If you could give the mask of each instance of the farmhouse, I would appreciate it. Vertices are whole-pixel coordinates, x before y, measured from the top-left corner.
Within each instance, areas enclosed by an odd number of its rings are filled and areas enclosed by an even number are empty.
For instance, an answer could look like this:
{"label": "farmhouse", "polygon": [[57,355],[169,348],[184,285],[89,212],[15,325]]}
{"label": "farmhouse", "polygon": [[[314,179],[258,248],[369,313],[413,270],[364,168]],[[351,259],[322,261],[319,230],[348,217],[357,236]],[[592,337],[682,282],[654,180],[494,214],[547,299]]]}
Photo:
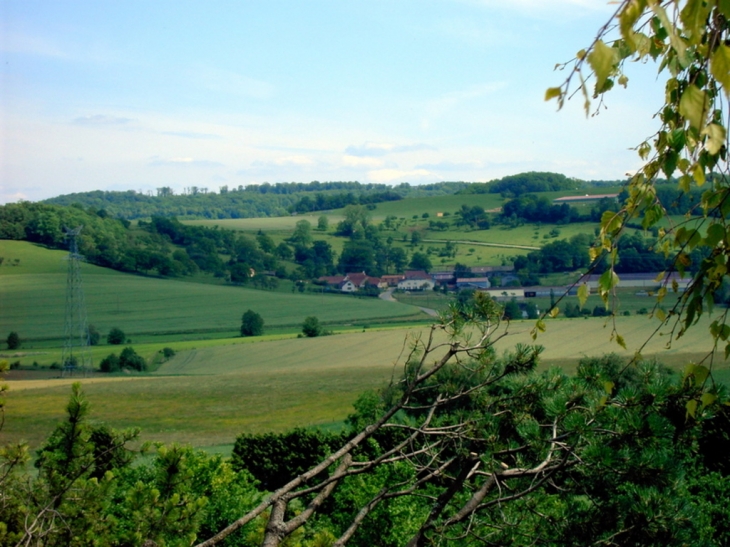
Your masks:
{"label": "farmhouse", "polygon": [[397,275],[383,275],[381,278],[381,282],[386,284],[386,288],[389,287],[396,287],[401,280],[405,279],[405,275],[399,274]]}
{"label": "farmhouse", "polygon": [[319,282],[342,292],[349,293],[356,292],[368,286],[372,286],[380,288],[387,288],[382,279],[369,276],[364,272],[356,272],[348,273],[344,276],[325,276],[318,278]]}
{"label": "farmhouse", "polygon": [[404,279],[398,283],[397,288],[401,290],[431,290],[434,288],[435,284],[434,280],[424,271],[406,271],[404,275]]}

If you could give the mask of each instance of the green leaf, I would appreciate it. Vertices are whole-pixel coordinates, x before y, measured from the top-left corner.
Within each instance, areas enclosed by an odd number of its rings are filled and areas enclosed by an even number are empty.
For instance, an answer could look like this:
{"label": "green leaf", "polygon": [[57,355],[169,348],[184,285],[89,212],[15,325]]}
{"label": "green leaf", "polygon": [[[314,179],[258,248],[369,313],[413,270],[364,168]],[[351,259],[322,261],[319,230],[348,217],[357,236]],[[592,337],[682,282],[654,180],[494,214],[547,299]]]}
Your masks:
{"label": "green leaf", "polygon": [[693,418],[695,418],[698,402],[697,400],[692,399],[686,403],[687,414],[688,414]]}
{"label": "green leaf", "polygon": [[[668,35],[672,47],[676,53],[676,59],[682,68],[686,68],[691,62],[691,57],[687,54],[685,42],[678,36],[676,27],[672,23],[663,7],[657,2],[652,2],[651,7],[660,22],[663,29]],[[673,70],[674,74],[679,71]],[[657,32],[658,38],[661,34]]]}
{"label": "green leaf", "polygon": [[548,101],[554,98],[562,96],[562,92],[560,87],[551,87],[546,90],[545,95],[545,101]]}
{"label": "green leaf", "polygon": [[702,385],[708,377],[710,373],[709,369],[701,365],[695,365],[692,370],[692,374],[694,377],[696,386]]}
{"label": "green leaf", "polygon": [[666,317],[666,312],[661,308],[657,308],[654,313],[655,317],[661,321],[665,321]]}
{"label": "green leaf", "polygon": [[596,83],[595,87],[596,93],[600,93],[603,89],[607,79],[612,73],[618,59],[618,51],[615,49],[606,45],[602,40],[598,40],[590,54],[588,55],[587,60],[592,69],[594,70],[596,78]]}
{"label": "green leaf", "polygon": [[708,103],[706,93],[693,84],[687,87],[680,100],[679,109],[680,114],[687,119],[692,127],[701,130],[704,123]]}
{"label": "green leaf", "polygon": [[608,270],[603,273],[599,279],[598,286],[602,293],[607,293],[614,287],[618,285],[619,279],[618,275],[612,270]]}
{"label": "green leaf", "polygon": [[699,43],[706,28],[706,23],[710,8],[710,3],[703,0],[687,0],[685,5],[680,14],[680,18],[684,28],[685,34],[689,36],[690,44],[695,45]]}
{"label": "green leaf", "polygon": [[708,137],[705,143],[706,150],[711,154],[717,154],[725,143],[726,139],[726,132],[725,128],[715,123],[711,123],[701,132]]}
{"label": "green leaf", "polygon": [[711,393],[704,393],[701,397],[702,408],[704,409],[706,407],[712,404],[717,400],[717,396]]}
{"label": "green leaf", "polygon": [[698,162],[692,170],[692,174],[694,179],[698,186],[703,186],[706,181],[704,170],[702,166]]}
{"label": "green leaf", "polygon": [[[726,96],[730,99],[730,47],[724,44],[720,44],[713,53],[710,62],[710,69],[713,77],[721,84],[724,89]],[[730,0],[726,2],[730,4]],[[730,17],[729,15],[725,17]]]}
{"label": "green leaf", "polygon": [[586,283],[582,283],[578,289],[577,294],[581,309],[584,306],[587,300],[589,293],[588,287]]}
{"label": "green leaf", "polygon": [[704,243],[707,247],[712,248],[716,247],[719,242],[724,240],[726,236],[726,232],[724,226],[718,223],[714,223],[708,227],[707,232]]}
{"label": "green leaf", "polygon": [[628,348],[627,347],[624,339],[621,335],[617,334],[616,335],[616,341],[624,350]]}
{"label": "green leaf", "polygon": [[636,47],[634,36],[634,26],[644,11],[646,5],[645,1],[633,0],[627,4],[619,15],[619,25],[621,34],[628,43],[632,46]]}
{"label": "green leaf", "polygon": [[604,381],[603,384],[604,389],[607,394],[611,395],[615,386],[614,382],[608,381]]}

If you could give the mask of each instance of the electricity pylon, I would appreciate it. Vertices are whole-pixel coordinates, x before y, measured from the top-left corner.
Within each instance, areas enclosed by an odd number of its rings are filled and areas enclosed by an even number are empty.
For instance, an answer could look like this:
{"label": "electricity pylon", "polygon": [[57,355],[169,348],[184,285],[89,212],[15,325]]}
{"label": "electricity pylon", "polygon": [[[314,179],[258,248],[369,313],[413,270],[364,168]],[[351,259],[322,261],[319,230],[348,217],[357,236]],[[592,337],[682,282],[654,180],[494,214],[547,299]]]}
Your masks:
{"label": "electricity pylon", "polygon": [[69,242],[68,268],[65,309],[65,323],[64,332],[65,338],[62,355],[62,375],[72,375],[76,370],[85,376],[91,371],[90,343],[87,316],[80,269],[80,263],[83,258],[78,251],[78,243],[77,239],[84,226],[80,226],[74,229],[65,228],[66,238]]}

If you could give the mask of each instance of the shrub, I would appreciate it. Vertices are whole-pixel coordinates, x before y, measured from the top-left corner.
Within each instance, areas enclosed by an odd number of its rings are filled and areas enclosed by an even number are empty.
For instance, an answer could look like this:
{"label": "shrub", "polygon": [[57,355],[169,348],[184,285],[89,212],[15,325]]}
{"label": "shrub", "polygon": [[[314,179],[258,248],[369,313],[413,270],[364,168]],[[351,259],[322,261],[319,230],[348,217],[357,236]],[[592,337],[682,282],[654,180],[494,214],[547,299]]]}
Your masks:
{"label": "shrub", "polygon": [[11,331],[6,339],[7,345],[10,350],[18,349],[21,345],[21,341],[19,336],[17,332]]}
{"label": "shrub", "polygon": [[241,329],[240,327],[241,336],[258,336],[263,335],[264,321],[261,315],[249,309],[243,314],[242,318]]}
{"label": "shrub", "polygon": [[120,329],[114,326],[110,331],[107,337],[107,343],[113,345],[120,345],[124,343],[126,339],[126,334]]}
{"label": "shrub", "polygon": [[313,316],[308,316],[304,321],[302,327],[302,332],[305,336],[310,337],[316,337],[322,334],[322,328],[317,317]]}
{"label": "shrub", "polygon": [[132,347],[125,347],[122,351],[119,357],[119,364],[120,368],[129,368],[134,370],[143,371],[147,370],[147,365],[145,359],[136,353]]}
{"label": "shrub", "polygon": [[100,370],[103,372],[116,372],[120,370],[119,358],[116,354],[112,353],[105,358],[100,362]]}

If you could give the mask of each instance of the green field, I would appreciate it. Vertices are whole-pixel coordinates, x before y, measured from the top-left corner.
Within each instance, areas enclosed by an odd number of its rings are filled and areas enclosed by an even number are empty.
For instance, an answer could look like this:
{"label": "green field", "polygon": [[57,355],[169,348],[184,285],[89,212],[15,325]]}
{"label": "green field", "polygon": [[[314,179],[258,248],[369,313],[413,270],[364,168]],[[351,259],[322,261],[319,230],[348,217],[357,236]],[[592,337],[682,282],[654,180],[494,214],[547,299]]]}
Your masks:
{"label": "green field", "polygon": [[[228,445],[241,432],[279,431],[299,425],[337,426],[352,410],[352,403],[363,390],[383,385],[401,369],[396,363],[407,345],[406,336],[420,330],[392,329],[379,331],[369,330],[313,339],[295,338],[248,343],[239,339],[171,344],[179,353],[153,373],[145,376],[82,379],[93,408],[93,417],[117,427],[137,426],[143,428],[143,439],[184,442],[199,446]],[[547,330],[536,342],[545,346],[542,363],[571,369],[581,356],[615,352],[628,357],[649,335],[656,323],[644,317],[618,317],[618,327],[630,350],[625,351],[609,340],[610,328],[602,318],[549,320]],[[2,435],[8,440],[26,439],[37,445],[62,417],[71,379],[10,381],[6,424]],[[707,321],[703,321],[666,350],[667,337],[656,337],[644,352],[645,357],[655,357],[678,370],[708,349]],[[532,321],[516,321],[511,324],[509,334],[496,344],[500,353],[519,343],[531,343]],[[728,364],[715,362],[718,379],[730,375]],[[139,352],[148,353],[143,345]]]}
{"label": "green field", "polygon": [[[83,264],[82,273],[89,322],[104,334],[113,327],[118,327],[140,342],[145,337],[165,335],[188,335],[192,338],[207,333],[216,333],[217,337],[234,335],[240,327],[241,314],[249,308],[263,315],[268,328],[296,329],[307,316],[314,315],[326,324],[334,325],[424,317],[419,310],[409,306],[375,299],[360,299],[343,295],[320,295],[272,292],[131,275]],[[21,258],[19,266],[9,266],[7,258],[0,268],[2,282],[0,286],[0,334],[16,330],[24,340],[59,339],[63,337],[66,282],[66,264],[63,251],[51,251],[25,242],[0,241],[0,256]]]}
{"label": "green field", "polygon": [[[359,393],[383,385],[399,372],[407,336],[423,331],[426,317],[416,306],[444,310],[450,298],[435,293],[398,295],[402,304],[348,296],[259,291],[218,284],[213,278],[174,280],[136,276],[85,264],[81,265],[89,319],[104,336],[111,327],[121,327],[132,339],[135,350],[151,362],[163,347],[172,347],[178,354],[148,374],[99,375],[81,379],[92,405],[92,417],[116,427],[142,427],[142,439],[185,443],[225,451],[241,432],[281,431],[297,426],[341,427]],[[2,336],[15,329],[24,341],[20,351],[0,352],[0,357],[32,370],[12,371],[8,379],[11,387],[3,436],[7,440],[27,439],[36,447],[62,417],[72,378],[52,378],[46,367],[61,358],[66,282],[66,253],[18,241],[0,241],[0,332]],[[440,263],[500,264],[528,249],[488,247],[489,243],[537,247],[555,239],[552,225],[525,225],[512,229],[426,231],[436,212],[455,211],[465,202],[491,208],[501,205],[502,197],[490,194],[416,199],[379,204],[373,215],[375,221],[389,215],[407,218],[398,232],[383,232],[412,251],[438,247],[448,240],[458,242],[457,257],[430,256],[436,270]],[[637,289],[619,289],[620,310],[631,314],[617,317],[617,327],[629,347],[626,351],[610,340],[611,326],[604,318],[549,319],[548,330],[536,342],[545,346],[542,366],[557,365],[570,370],[582,356],[614,352],[629,357],[651,333],[657,322],[635,312],[643,308],[651,309],[654,299],[636,296]],[[709,348],[706,318],[666,350],[667,336],[656,336],[642,353],[678,369],[703,358]],[[185,223],[230,228],[254,235],[261,228],[277,241],[287,238],[298,220],[307,219],[315,226],[319,214],[288,217],[206,221],[189,221]],[[267,335],[248,339],[237,337],[242,312],[250,308],[265,317]],[[496,347],[500,353],[519,343],[530,343],[534,321],[515,321]],[[314,314],[336,335],[312,339],[295,338],[302,320]],[[313,232],[314,239],[326,239],[338,253],[346,239],[331,235],[340,213],[332,213],[328,233]],[[559,225],[559,239],[595,229],[592,224]],[[715,380],[730,384],[730,365],[715,361]],[[122,348],[104,345],[91,348],[93,363]],[[415,249],[402,240],[414,230],[422,231],[425,240]],[[549,306],[549,297],[533,300],[542,310]],[[396,323],[411,323],[411,328],[376,328]],[[585,307],[592,309],[600,300],[592,295]]]}

